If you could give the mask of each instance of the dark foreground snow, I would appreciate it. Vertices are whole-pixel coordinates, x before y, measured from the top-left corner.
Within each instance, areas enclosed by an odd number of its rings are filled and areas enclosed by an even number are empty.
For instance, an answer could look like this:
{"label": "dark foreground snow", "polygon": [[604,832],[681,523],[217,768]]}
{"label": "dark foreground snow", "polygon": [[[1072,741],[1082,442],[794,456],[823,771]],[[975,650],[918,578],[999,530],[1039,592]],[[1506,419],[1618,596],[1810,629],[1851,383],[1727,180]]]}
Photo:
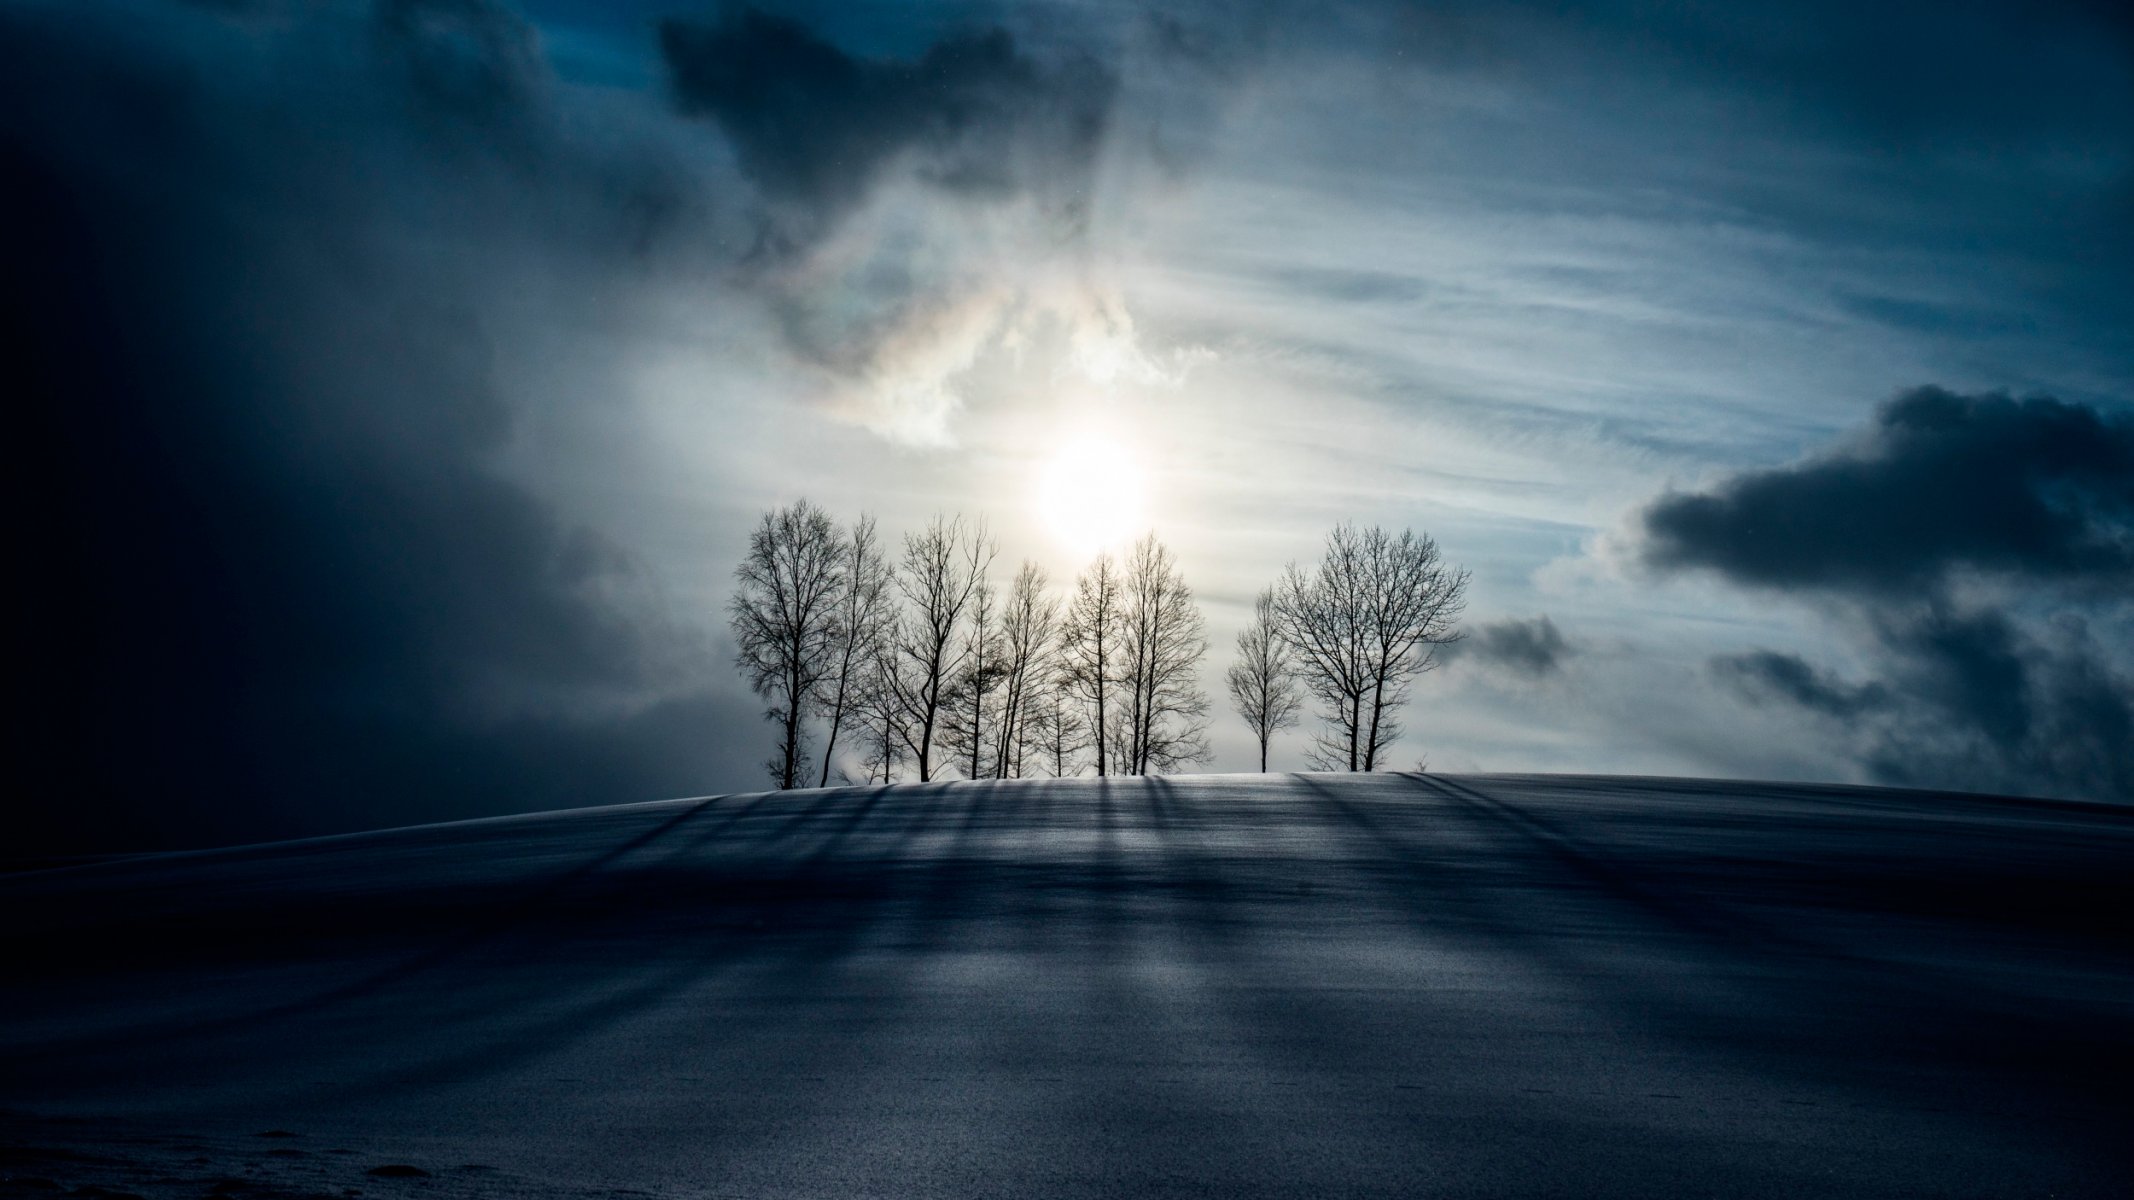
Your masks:
{"label": "dark foreground snow", "polygon": [[2123,1195],[2133,1179],[2134,816],[2125,810],[1875,790],[1571,777],[1277,776],[916,786],[683,801],[121,862],[0,878],[0,1194],[92,1186],[146,1195],[580,1196],[629,1189],[661,1196]]}

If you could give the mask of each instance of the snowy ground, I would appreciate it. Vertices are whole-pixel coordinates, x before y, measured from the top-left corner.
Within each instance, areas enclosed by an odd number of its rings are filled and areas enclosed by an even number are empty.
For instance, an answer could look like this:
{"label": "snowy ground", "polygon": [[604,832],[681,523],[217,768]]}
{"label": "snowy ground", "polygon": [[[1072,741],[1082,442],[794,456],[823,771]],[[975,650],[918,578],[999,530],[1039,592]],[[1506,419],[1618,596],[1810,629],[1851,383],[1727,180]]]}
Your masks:
{"label": "snowy ground", "polygon": [[2134,812],[2098,807],[1855,789],[1573,777],[1231,777],[932,785],[680,801],[118,862],[0,878],[0,1195],[92,1188],[151,1196],[465,1196],[1774,1195],[2124,1195],[2133,1167]]}

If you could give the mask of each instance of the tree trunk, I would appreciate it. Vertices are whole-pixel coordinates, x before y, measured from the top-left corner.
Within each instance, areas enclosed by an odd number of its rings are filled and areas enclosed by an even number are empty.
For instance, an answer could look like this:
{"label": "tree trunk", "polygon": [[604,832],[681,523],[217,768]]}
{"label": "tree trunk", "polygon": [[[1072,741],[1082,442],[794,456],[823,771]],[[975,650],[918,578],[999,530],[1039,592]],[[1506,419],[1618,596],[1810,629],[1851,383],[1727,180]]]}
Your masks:
{"label": "tree trunk", "polygon": [[1096,692],[1096,727],[1093,734],[1093,739],[1096,749],[1096,764],[1098,777],[1103,778],[1106,774],[1106,750],[1104,740],[1105,716],[1105,697],[1103,684],[1100,680]]}
{"label": "tree trunk", "polygon": [[886,702],[883,707],[882,766],[882,783],[886,786],[893,782],[892,772],[895,742],[894,715]]}
{"label": "tree trunk", "polygon": [[781,760],[780,789],[791,789],[795,786],[796,772],[796,760],[798,756],[797,736],[799,721],[797,705],[789,704],[786,715]]}
{"label": "tree trunk", "polygon": [[935,716],[934,710],[930,707],[922,723],[920,742],[916,753],[919,776],[919,782],[931,782],[931,764],[930,760],[931,738]]}
{"label": "tree trunk", "polygon": [[827,783],[838,731],[839,715],[833,710],[826,741],[825,751],[819,779],[818,787],[827,787]]}
{"label": "tree trunk", "polygon": [[839,729],[846,704],[846,689],[850,671],[849,653],[845,665],[841,668],[838,691],[831,711],[824,755],[818,787],[826,787]]}
{"label": "tree trunk", "polygon": [[799,733],[801,720],[802,688],[797,672],[789,672],[788,677],[788,704],[785,716],[780,781],[781,790],[795,788],[798,777]]}
{"label": "tree trunk", "polygon": [[981,759],[983,752],[983,731],[982,726],[983,704],[983,692],[978,688],[975,675],[972,689],[973,701],[971,739],[970,778],[975,780],[981,777]]}
{"label": "tree trunk", "polygon": [[1376,745],[1376,733],[1379,717],[1381,691],[1374,685],[1369,722],[1359,727],[1365,731],[1362,743],[1363,754],[1362,761],[1362,770],[1368,772],[1373,769]]}

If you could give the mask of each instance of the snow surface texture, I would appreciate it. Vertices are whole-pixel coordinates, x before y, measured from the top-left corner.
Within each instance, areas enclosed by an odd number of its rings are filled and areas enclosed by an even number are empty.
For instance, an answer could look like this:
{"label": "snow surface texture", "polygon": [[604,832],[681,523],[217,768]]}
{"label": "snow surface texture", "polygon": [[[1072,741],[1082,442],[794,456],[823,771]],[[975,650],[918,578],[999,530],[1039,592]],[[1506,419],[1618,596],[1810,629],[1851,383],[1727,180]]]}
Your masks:
{"label": "snow surface texture", "polygon": [[1864,789],[1643,779],[1378,775],[952,783],[676,801],[115,862],[0,878],[0,1194],[89,1187],[146,1195],[654,1196],[2109,1195],[2126,1186],[2134,1013],[2134,813],[2105,807]]}

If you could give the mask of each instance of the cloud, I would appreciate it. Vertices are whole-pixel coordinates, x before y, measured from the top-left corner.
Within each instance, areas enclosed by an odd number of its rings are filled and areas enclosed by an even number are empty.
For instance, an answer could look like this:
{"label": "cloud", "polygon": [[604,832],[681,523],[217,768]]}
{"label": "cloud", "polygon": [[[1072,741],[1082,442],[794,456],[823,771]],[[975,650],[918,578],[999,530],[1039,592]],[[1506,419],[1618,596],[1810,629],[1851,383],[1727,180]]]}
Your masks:
{"label": "cloud", "polygon": [[1440,647],[1440,654],[1447,659],[1468,659],[1531,678],[1542,678],[1560,671],[1564,659],[1577,652],[1547,615],[1526,619],[1508,619],[1480,624],[1469,630],[1463,639]]}
{"label": "cloud", "polygon": [[548,81],[533,28],[514,12],[489,0],[379,0],[371,21],[381,64],[402,74],[414,97],[421,103],[463,121],[471,121],[493,129],[510,125],[538,100]]}
{"label": "cloud", "polygon": [[1751,699],[1777,699],[1822,715],[1846,719],[1863,712],[1886,709],[1891,699],[1888,689],[1879,684],[1851,685],[1812,664],[1798,655],[1765,650],[1713,658],[1710,664],[1713,674]]}
{"label": "cloud", "polygon": [[2066,620],[2038,635],[2027,633],[2003,613],[1957,612],[1930,606],[1913,612],[1876,614],[1870,654],[1880,678],[1852,684],[1796,655],[1767,651],[1715,658],[1712,673],[1754,704],[1795,709],[1821,720],[1824,732],[1873,778],[1890,784],[2117,799],[2134,799],[2134,680],[2118,670],[2083,622]]}
{"label": "cloud", "polygon": [[712,122],[725,136],[758,204],[757,228],[736,280],[769,309],[785,349],[832,408],[898,441],[949,444],[968,377],[988,354],[1056,342],[1061,369],[1098,384],[1174,382],[1179,370],[1141,345],[1123,297],[1101,268],[1092,225],[1121,89],[1116,71],[1087,52],[1068,50],[1039,57],[999,26],[950,33],[911,58],[859,57],[795,21],[743,5],[712,22],[670,17],[658,25],[661,54],[676,111]]}
{"label": "cloud", "polygon": [[894,169],[965,201],[989,203],[1033,197],[1051,219],[1070,231],[1086,222],[1092,179],[1117,84],[1111,72],[1084,54],[1044,64],[1022,51],[1008,32],[998,27],[951,34],[910,60],[859,58],[844,52],[794,21],[743,5],[713,24],[673,17],[659,24],[660,48],[680,111],[713,118],[733,141],[741,166],[773,208],[778,242],[811,244],[861,205]]}
{"label": "cloud", "polygon": [[1843,446],[1792,466],[1740,473],[1707,492],[1665,495],[1642,512],[1644,562],[1661,570],[1705,569],[1741,585],[1898,596],[1944,583],[1959,571],[2017,579],[2122,583],[2134,579],[2134,418],[2046,397],[2017,400],[2003,394],[1962,395],[1933,386],[1907,391],[1879,408],[1870,429]]}
{"label": "cloud", "polygon": [[1797,654],[1765,650],[1714,657],[1712,675],[1753,703],[1805,713],[1871,777],[1891,783],[2133,799],[2134,680],[2124,655],[2134,643],[2134,606],[2124,585],[2134,578],[2134,420],[2123,414],[2043,397],[2022,400],[1921,387],[1881,405],[1867,429],[1792,467],[1741,472],[1701,493],[1665,495],[1642,511],[1639,556],[1658,573],[1705,571],[1747,588],[1812,600],[1834,631],[1863,653],[1872,675],[1853,683]]}
{"label": "cloud", "polygon": [[703,632],[668,612],[657,579],[627,543],[577,521],[497,468],[519,415],[501,377],[616,283],[646,270],[648,240],[681,253],[690,234],[674,220],[670,166],[629,149],[630,130],[604,126],[591,144],[565,136],[526,29],[507,11],[471,0],[392,0],[268,22],[206,10],[0,14],[0,146],[6,158],[0,221],[13,242],[0,310],[28,344],[11,369],[10,545],[24,613],[11,631],[21,750],[7,823],[10,845],[101,848],[194,844],[685,793],[737,778],[755,710],[713,687],[723,673]]}

